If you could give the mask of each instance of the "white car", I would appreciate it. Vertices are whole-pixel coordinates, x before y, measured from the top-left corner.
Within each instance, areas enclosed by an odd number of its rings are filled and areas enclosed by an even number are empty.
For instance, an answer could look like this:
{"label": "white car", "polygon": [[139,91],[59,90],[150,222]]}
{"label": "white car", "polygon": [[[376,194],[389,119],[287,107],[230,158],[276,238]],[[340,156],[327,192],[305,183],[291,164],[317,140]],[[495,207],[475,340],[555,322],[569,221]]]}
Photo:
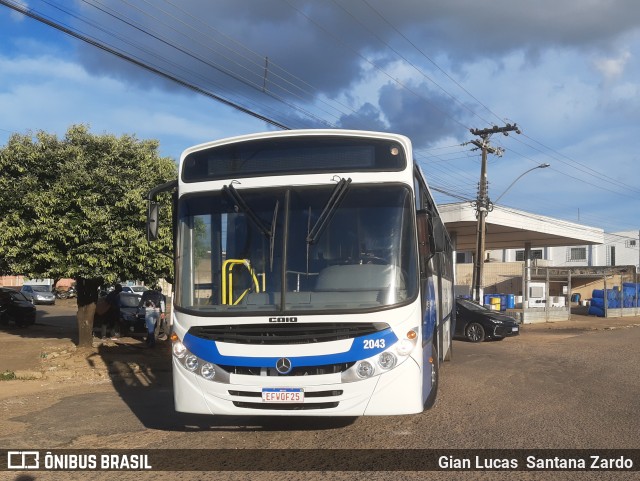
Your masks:
{"label": "white car", "polygon": [[122,292],[135,294],[141,297],[144,292],[148,290],[150,290],[145,286],[123,286],[122,288]]}

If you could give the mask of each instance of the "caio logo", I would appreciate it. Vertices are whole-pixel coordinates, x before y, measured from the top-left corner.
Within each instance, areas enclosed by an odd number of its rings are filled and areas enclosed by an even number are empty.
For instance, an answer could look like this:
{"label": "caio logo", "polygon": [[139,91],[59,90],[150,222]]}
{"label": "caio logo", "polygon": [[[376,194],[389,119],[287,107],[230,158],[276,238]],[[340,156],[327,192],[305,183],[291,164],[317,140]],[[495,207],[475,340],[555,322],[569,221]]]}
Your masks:
{"label": "caio logo", "polygon": [[270,317],[269,320],[270,323],[294,323],[298,322],[298,321],[297,317]]}

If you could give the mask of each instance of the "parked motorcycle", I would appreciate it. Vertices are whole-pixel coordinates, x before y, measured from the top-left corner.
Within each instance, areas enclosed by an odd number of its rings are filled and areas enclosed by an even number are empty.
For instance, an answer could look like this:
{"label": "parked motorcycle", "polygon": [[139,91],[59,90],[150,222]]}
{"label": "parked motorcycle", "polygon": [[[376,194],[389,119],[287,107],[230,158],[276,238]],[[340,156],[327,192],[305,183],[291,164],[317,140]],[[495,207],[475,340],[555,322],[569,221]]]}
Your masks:
{"label": "parked motorcycle", "polygon": [[61,289],[56,289],[56,290],[55,294],[57,299],[63,299],[72,298],[77,296],[77,292],[74,286],[72,286],[65,290]]}

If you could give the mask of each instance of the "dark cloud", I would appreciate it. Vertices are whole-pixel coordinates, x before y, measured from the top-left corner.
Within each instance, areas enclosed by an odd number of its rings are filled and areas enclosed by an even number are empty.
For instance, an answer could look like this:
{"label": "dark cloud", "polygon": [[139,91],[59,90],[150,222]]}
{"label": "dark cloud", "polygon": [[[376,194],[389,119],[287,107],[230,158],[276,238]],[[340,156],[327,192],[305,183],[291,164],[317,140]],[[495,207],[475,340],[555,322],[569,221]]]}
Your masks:
{"label": "dark cloud", "polygon": [[595,0],[587,2],[580,0],[541,0],[534,2],[515,2],[511,0],[494,0],[490,3],[467,0],[452,0],[445,2],[434,0],[405,0],[391,4],[385,8],[380,0],[370,0],[371,5],[380,5],[379,10],[418,45],[431,54],[446,53],[454,62],[483,57],[491,58],[516,50],[536,50],[550,48],[607,48],[623,33],[638,29],[640,25],[640,11],[635,0]]}
{"label": "dark cloud", "polygon": [[[462,128],[454,119],[462,119],[463,109],[441,93],[430,93],[427,98],[418,97],[397,84],[390,83],[378,92],[379,98],[359,98],[358,102],[347,105],[337,102],[337,98],[351,98],[352,89],[402,58],[417,68],[412,74],[423,79],[438,70],[429,59],[446,58],[449,70],[462,71],[468,62],[486,58],[499,64],[501,57],[512,51],[525,51],[528,61],[534,61],[541,52],[549,48],[605,49],[623,34],[640,26],[640,11],[635,0],[578,0],[523,2],[500,0],[484,3],[468,0],[404,0],[393,2],[382,0],[352,0],[329,2],[306,0],[271,0],[267,1],[217,0],[152,1],[136,7],[114,0],[103,0],[99,11],[90,3],[83,4],[82,17],[93,21],[93,27],[74,19],[69,20],[86,33],[143,62],[293,127],[338,125],[350,128],[383,128],[408,134],[426,144],[448,135],[458,136]],[[80,47],[80,57],[89,70],[119,77],[135,83],[163,88],[178,88],[112,56],[97,52],[95,47]],[[424,85],[421,92],[433,89],[433,85]]]}
{"label": "dark cloud", "polygon": [[[450,98],[429,91],[426,83],[408,90],[393,84],[388,84],[380,90],[379,102],[382,113],[388,121],[390,130],[410,137],[414,143],[416,147],[425,147],[444,137],[450,136],[462,139],[467,132],[465,127],[457,120],[464,116],[461,107]],[[416,92],[423,92],[420,96],[416,97]]]}
{"label": "dark cloud", "polygon": [[370,103],[366,103],[352,114],[344,115],[340,120],[340,127],[347,129],[383,131],[388,130],[389,126],[384,123],[380,116],[380,110]]}

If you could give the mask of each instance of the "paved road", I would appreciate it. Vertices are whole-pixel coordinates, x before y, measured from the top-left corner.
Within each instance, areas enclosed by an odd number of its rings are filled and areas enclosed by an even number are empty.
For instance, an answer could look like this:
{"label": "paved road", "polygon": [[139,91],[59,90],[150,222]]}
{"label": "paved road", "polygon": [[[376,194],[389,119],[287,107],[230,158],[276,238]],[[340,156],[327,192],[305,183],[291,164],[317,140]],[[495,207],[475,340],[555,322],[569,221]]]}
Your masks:
{"label": "paved road", "polygon": [[[63,359],[56,376],[37,381],[10,381],[0,393],[0,446],[25,449],[80,448],[137,448],[175,447],[192,449],[247,448],[265,449],[312,448],[370,449],[551,448],[615,449],[640,448],[640,417],[636,414],[640,403],[640,326],[591,331],[569,326],[550,330],[545,326],[525,326],[521,336],[500,342],[487,342],[478,345],[455,341],[454,361],[444,366],[437,405],[432,410],[416,416],[336,419],[278,418],[218,418],[175,414],[173,410],[168,346],[163,346],[153,352],[138,348],[136,343],[103,346],[93,351],[69,353],[53,359]],[[467,473],[251,473],[253,479],[638,479],[637,473],[504,473],[494,471]],[[20,479],[111,479],[108,473],[85,473],[61,477],[39,471],[37,477]],[[211,475],[211,479],[247,479],[246,474],[230,472]],[[175,479],[178,473],[146,473],[150,478]],[[146,474],[119,473],[118,479],[139,479]],[[208,476],[185,473],[181,479],[201,479]]]}

